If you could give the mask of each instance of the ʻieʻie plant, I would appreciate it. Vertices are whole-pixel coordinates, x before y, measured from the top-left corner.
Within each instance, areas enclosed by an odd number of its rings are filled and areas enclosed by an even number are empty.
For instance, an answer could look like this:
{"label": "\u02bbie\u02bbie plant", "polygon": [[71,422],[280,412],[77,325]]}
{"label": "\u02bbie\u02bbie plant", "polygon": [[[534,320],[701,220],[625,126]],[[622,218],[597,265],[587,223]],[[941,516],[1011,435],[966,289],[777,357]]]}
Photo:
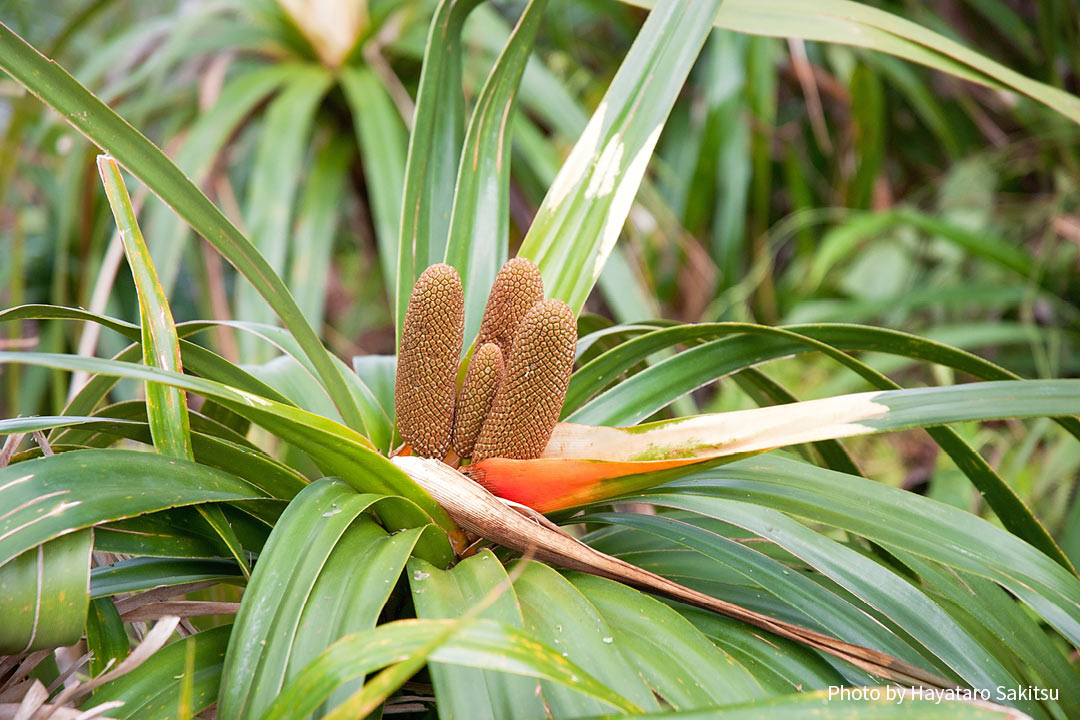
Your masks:
{"label": "\u02bbie\u02bbie plant", "polygon": [[[586,718],[622,714],[754,717],[1080,717],[1077,414],[1075,216],[1078,43],[1069,3],[1045,3],[1037,24],[1001,2],[901,9],[923,23],[848,0],[666,0],[649,10],[527,0],[511,30],[505,9],[473,0],[350,3],[331,33],[317,19],[336,4],[234,0],[185,6],[166,17],[104,1],[29,33],[60,27],[48,55],[79,65],[78,80],[11,31],[15,11],[0,24],[0,68],[32,95],[0,94],[0,292],[4,293],[0,407],[0,716],[155,718],[351,718],[373,713],[472,718]],[[942,703],[831,699],[829,689],[886,683],[955,689]],[[1012,70],[925,26],[962,37],[970,17],[990,25]],[[109,40],[92,20],[101,11],[107,28],[131,17],[132,29]],[[993,363],[962,348],[999,350]],[[935,68],[933,79],[897,57]]]}

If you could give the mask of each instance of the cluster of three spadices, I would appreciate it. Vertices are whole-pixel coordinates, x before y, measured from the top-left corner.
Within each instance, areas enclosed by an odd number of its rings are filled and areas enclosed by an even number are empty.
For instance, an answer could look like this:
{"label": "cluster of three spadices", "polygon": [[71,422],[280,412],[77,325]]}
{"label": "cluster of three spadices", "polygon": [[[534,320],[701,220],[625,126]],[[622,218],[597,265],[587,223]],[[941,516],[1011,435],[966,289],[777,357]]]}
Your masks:
{"label": "cluster of three spadices", "polygon": [[541,274],[534,264],[525,258],[513,258],[501,268],[492,287],[471,357],[461,359],[464,329],[464,301],[461,279],[451,265],[437,264],[425,269],[414,285],[403,323],[395,389],[396,423],[404,444],[398,453],[438,459],[455,466],[467,460],[475,464],[490,458],[525,460],[541,456],[556,425],[565,398],[575,356],[577,334],[575,313],[560,299],[545,299]]}

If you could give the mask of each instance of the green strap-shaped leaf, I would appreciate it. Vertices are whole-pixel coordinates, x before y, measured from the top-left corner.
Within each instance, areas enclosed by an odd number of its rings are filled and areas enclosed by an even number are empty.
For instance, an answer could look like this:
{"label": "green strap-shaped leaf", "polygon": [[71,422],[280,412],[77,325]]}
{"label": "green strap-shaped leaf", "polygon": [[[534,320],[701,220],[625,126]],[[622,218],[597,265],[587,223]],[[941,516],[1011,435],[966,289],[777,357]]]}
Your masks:
{"label": "green strap-shaped leaf", "polygon": [[[417,528],[390,535],[373,523],[363,523],[350,529],[334,549],[312,590],[310,598],[304,610],[290,656],[286,681],[296,676],[315,658],[333,642],[350,634],[374,628],[398,580],[423,529]],[[326,701],[325,708],[331,708],[345,700],[362,682],[338,688]]]}
{"label": "green strap-shaped leaf", "polygon": [[[207,378],[286,404],[291,404],[288,399],[244,370],[203,347],[182,338],[202,328],[197,324],[182,324],[176,328],[180,339],[182,364],[185,369]],[[35,319],[57,319],[95,322],[136,342],[142,337],[139,326],[120,320],[79,309],[47,305],[25,305],[0,312],[0,322],[4,322],[30,318]],[[72,399],[64,410],[65,415],[78,415],[91,412],[106,396],[114,381],[107,377],[95,376]],[[133,345],[114,359],[128,359],[127,353],[136,358],[141,350],[139,345]]]}
{"label": "green strap-shaped leaf", "polygon": [[445,262],[456,268],[463,281],[465,301],[465,344],[470,344],[478,331],[489,292],[499,269],[506,260],[509,225],[509,189],[512,134],[518,87],[533,46],[547,0],[530,0],[481,91],[469,123],[457,175]]}
{"label": "green strap-shaped leaf", "polygon": [[402,120],[388,92],[369,68],[346,66],[340,70],[339,79],[350,107],[358,143],[360,147],[379,256],[380,267],[387,298],[393,303],[397,279],[399,237],[406,158],[409,136]]}
{"label": "green strap-shaped leaf", "polygon": [[[219,325],[231,327],[256,335],[305,366],[310,376],[310,386],[305,396],[305,409],[311,410],[310,405],[325,395],[329,399],[324,387],[318,385],[317,372],[289,331],[275,326],[251,324],[239,321],[225,322],[195,321],[177,325],[184,368],[205,377],[286,405],[293,404],[291,400],[243,369],[201,346],[184,338]],[[331,360],[340,368],[348,390],[357,404],[370,440],[382,448],[388,448],[393,425],[383,409],[384,401],[376,397],[361,378],[351,371],[336,357]],[[0,322],[27,318],[38,319],[70,319],[96,322],[133,340],[139,340],[139,327],[123,321],[77,309],[43,305],[26,305],[0,312]],[[96,376],[76,395],[65,409],[65,414],[79,414],[92,411],[112,387],[113,381],[106,377]],[[393,377],[390,373],[390,405],[392,409],[392,389]],[[337,417],[326,405],[329,416]]]}
{"label": "green strap-shaped leaf", "polygon": [[[715,19],[715,26],[744,33],[780,37],[792,37],[851,45],[882,51],[991,87],[1005,87],[1033,98],[1076,122],[1080,122],[1080,99],[1061,90],[1030,79],[938,33],[874,7],[847,0],[822,0],[809,4],[796,0],[729,0]],[[659,3],[654,0],[625,0],[635,5],[651,7]]]}
{"label": "green strap-shaped leaf", "polygon": [[[332,75],[320,66],[309,66],[302,74],[290,81],[269,105],[261,132],[252,170],[252,176],[245,208],[245,225],[255,246],[278,277],[286,277],[292,227],[293,211],[315,113],[320,101],[332,83]],[[274,319],[272,310],[251,285],[241,284],[236,289],[236,315],[246,321],[272,323]],[[254,363],[265,361],[270,357],[265,346],[255,344],[250,336],[241,335],[239,339],[241,356],[245,362]],[[319,283],[324,283],[326,278],[318,278]]]}
{"label": "green strap-shaped leaf", "polygon": [[208,581],[239,583],[244,578],[234,560],[208,559],[145,558],[133,558],[110,565],[94,568],[91,573],[90,584],[90,594],[92,598],[106,597],[122,593],[131,593],[158,587],[169,587],[189,583]]}
{"label": "green strap-shaped leaf", "polygon": [[447,535],[441,539],[433,534],[425,534],[418,544],[417,554],[441,565],[447,564],[452,556],[451,543],[460,546],[465,538],[443,509],[394,465],[377,453],[367,440],[354,431],[332,420],[247,392],[201,378],[168,372],[138,364],[69,355],[23,352],[0,352],[0,364],[33,364],[48,367],[71,369],[169,384],[208,397],[284,439],[303,448],[327,474],[341,477],[358,489],[399,496],[408,502],[386,504],[378,509],[385,524],[392,531],[434,521]]}
{"label": "green strap-shaped leaf", "polygon": [[[561,684],[625,712],[634,712],[640,709],[595,679],[585,670],[562,657],[555,649],[542,645],[516,627],[493,620],[465,618],[461,620],[402,620],[380,626],[372,631],[351,635],[337,642],[309,664],[276,698],[263,720],[284,720],[309,712],[334,688],[402,658],[410,659],[392,667],[402,667],[405,672],[395,673],[397,684],[404,682],[430,659],[441,663],[513,674]],[[365,685],[364,689],[324,717],[337,718],[363,717],[364,701],[379,702],[397,687],[381,680],[381,674]],[[471,707],[469,718],[482,711],[478,702]]]}
{"label": "green strap-shaped leaf", "polygon": [[822,631],[839,639],[876,649],[908,662],[921,665],[921,657],[891,631],[844,597],[842,593],[835,593],[759,551],[751,544],[732,539],[694,523],[665,515],[648,516],[635,513],[590,513],[589,522],[611,523],[620,527],[635,528],[668,540],[678,545],[695,550],[701,557],[694,557],[703,566],[706,558],[733,571],[755,590],[767,592],[794,608],[801,615],[799,622],[809,621]]}
{"label": "green strap-shaped leaf", "polygon": [[[111,157],[99,156],[98,167],[135,283],[140,306],[141,336],[144,363],[173,373],[182,371],[179,343],[170,308],[140,229],[118,165]],[[149,381],[146,386],[146,412],[154,447],[165,456],[194,460],[185,393],[181,389]],[[243,569],[247,570],[247,561],[240,542],[217,506],[198,507],[205,521],[219,535]]]}
{"label": "green strap-shaped leaf", "polygon": [[668,114],[704,42],[720,7],[720,0],[673,1],[660,4],[650,14],[602,100],[548,192],[521,247],[520,254],[533,260],[542,271],[547,295],[565,300],[576,312],[581,309],[619,235]]}
{"label": "green strap-shaped leaf", "polygon": [[1006,592],[994,583],[970,573],[964,573],[892,548],[892,553],[944,596],[949,605],[951,614],[972,626],[982,626],[1002,642],[999,656],[1016,657],[1026,663],[1040,678],[1038,685],[1059,690],[1059,704],[1067,718],[1080,714],[1080,685],[1077,681],[1077,674],[1060,645],[1055,645],[1050,636],[1029,613]]}
{"label": "green strap-shaped leaf", "polygon": [[209,502],[263,499],[265,494],[236,477],[186,460],[127,450],[93,450],[74,451],[14,464],[0,470],[0,507],[12,509],[0,518],[0,567],[16,556],[48,540],[101,523],[173,507]]}
{"label": "green strap-shaped leaf", "polygon": [[124,703],[120,708],[108,710],[105,715],[121,720],[169,720],[184,716],[177,714],[184,699],[186,682],[190,713],[200,712],[212,704],[217,696],[225,653],[232,626],[227,625],[203,631],[167,646],[154,654],[135,669],[99,688],[81,709],[88,710],[108,702],[118,701]]}
{"label": "green strap-shaped leaf", "polygon": [[[179,343],[170,308],[152,263],[117,163],[107,156],[98,156],[98,167],[117,225],[139,298],[143,360],[148,365],[172,372],[182,372]],[[146,384],[147,414],[155,447],[161,454],[171,457],[192,459],[190,432],[185,393],[179,389],[151,382]]]}
{"label": "green strap-shaped leaf", "polygon": [[[456,619],[467,615],[470,610],[499,593],[492,604],[482,612],[481,617],[501,622],[515,628],[522,628],[521,613],[504,568],[490,551],[486,550],[462,561],[451,570],[442,571],[416,558],[409,563],[408,576],[417,617],[424,619]],[[438,704],[447,717],[468,717],[475,720],[538,717],[544,714],[542,699],[536,694],[537,684],[524,678],[441,663],[434,663],[429,667]]]}
{"label": "green strap-shaped leaf", "polygon": [[[0,565],[0,615],[4,618],[0,626],[0,654],[11,655],[76,643],[82,636],[87,619],[90,558],[93,542],[92,530],[87,529],[72,532],[24,551],[12,559],[9,551]],[[11,482],[11,475],[0,471],[0,508],[19,508],[8,503],[11,493],[4,493],[5,482]],[[0,537],[19,531],[4,521],[0,521]],[[17,542],[33,532],[21,532],[15,543],[2,542],[4,548],[29,544]],[[8,469],[27,466],[29,462],[12,465]],[[22,520],[29,523],[24,514]]]}
{"label": "green strap-shaped leaf", "polygon": [[707,708],[764,698],[765,692],[746,667],[709,641],[691,624],[671,608],[641,592],[607,579],[572,572],[567,578],[596,608],[612,630],[611,643],[628,658],[652,689],[675,709]]}
{"label": "green strap-shaped leaf", "polygon": [[338,367],[292,298],[284,284],[254,246],[160,150],[59,66],[41,55],[4,25],[0,23],[0,67],[56,111],[75,128],[115,158],[182,217],[238,270],[266,300],[293,334],[317,370],[323,384],[350,427],[363,429],[363,421]]}
{"label": "green strap-shaped leaf", "polygon": [[[1019,679],[993,657],[967,632],[913,583],[853,549],[825,537],[778,512],[750,504],[721,499],[656,494],[657,504],[693,510],[712,517],[722,516],[725,521],[749,530],[783,547],[896,623],[918,643],[929,650],[973,687],[994,688],[999,685],[1015,687]],[[1032,703],[1020,706],[1026,710]]]}
{"label": "green strap-shaped leaf", "polygon": [[[348,170],[353,156],[344,137],[334,136],[318,150],[310,172],[305,178],[297,207],[297,215],[293,245],[296,249],[289,265],[289,287],[300,308],[314,327],[322,327],[327,286],[335,240],[339,224]],[[247,321],[255,319],[242,316]]]}
{"label": "green strap-shaped leaf", "polygon": [[[305,71],[305,64],[293,62],[282,62],[243,73],[232,79],[223,87],[217,102],[194,122],[176,155],[175,164],[196,183],[201,184],[205,181],[221,149],[252,109],[281,86]],[[182,254],[189,230],[185,222],[166,204],[155,200],[147,209],[145,219],[151,254],[166,292],[171,292],[180,268]]]}
{"label": "green strap-shaped leaf", "polygon": [[700,473],[647,493],[650,502],[706,514],[740,525],[709,502],[716,498],[736,499],[761,505],[858,534],[886,547],[916,555],[992,580],[1011,592],[1076,645],[1080,646],[1080,579],[1018,537],[972,514],[934,500],[859,477],[846,475],[773,456],[761,456]]}
{"label": "green strap-shaped leaf", "polygon": [[[323,391],[301,355],[299,359],[294,355],[287,354],[278,357],[266,364],[248,368],[252,374],[281,391],[299,407],[322,416],[338,420],[339,416],[328,396]],[[361,378],[357,376],[349,378],[350,389],[360,395],[358,402],[363,409],[368,430],[367,438],[378,448],[386,451],[390,449],[393,425]],[[263,339],[273,336],[261,333],[254,334]]]}
{"label": "green strap-shaped leaf", "polygon": [[167,510],[161,512],[113,522],[95,528],[94,545],[95,551],[118,553],[139,558],[164,558],[217,559],[229,553],[216,538],[207,536],[200,526],[193,527],[192,513],[186,513],[181,510]]}
{"label": "green strap-shaped leaf", "polygon": [[[556,570],[542,563],[530,562],[514,581],[514,592],[520,606],[525,630],[540,642],[563,653],[569,661],[586,668],[608,688],[645,709],[658,710],[659,706],[652,690],[634,665],[614,642],[614,631],[589,599]],[[555,683],[541,682],[545,702],[554,717],[576,717],[589,713],[607,712],[604,702],[569,691]]]}
{"label": "green strap-shaped leaf", "polygon": [[90,670],[93,677],[99,676],[107,669],[114,666],[125,658],[130,653],[130,642],[123,622],[112,600],[107,598],[99,598],[91,601],[86,628],[86,638],[87,650],[93,654],[90,660]]}
{"label": "green strap-shaped leaf", "polygon": [[[649,355],[645,350],[671,347],[670,340],[680,338],[679,342],[699,342],[707,337],[719,337],[651,367],[590,401],[569,416],[570,421],[604,424],[637,422],[685,392],[715,378],[787,354],[817,350],[855,371],[877,388],[896,391],[900,386],[872,368],[814,337],[814,333],[848,338],[843,349],[852,349],[851,337],[863,341],[857,348],[921,353],[951,363],[981,377],[1017,377],[992,364],[962,351],[905,334],[882,334],[869,327],[864,333],[856,326],[804,326],[788,329],[738,323],[721,323],[667,328],[635,338],[591,362],[574,375],[566,403],[578,402],[591,385],[605,384]],[[1048,532],[1010,486],[999,477],[992,467],[951,428],[931,426],[927,421],[928,432],[967,475],[1010,530],[1050,555],[1070,571],[1074,568]],[[1080,438],[1080,421],[1066,416],[1057,421]],[[755,336],[742,338],[721,336],[740,332]],[[655,394],[665,397],[661,404],[652,402]],[[802,344],[804,336],[813,346]]]}
{"label": "green strap-shaped leaf", "polygon": [[866,685],[874,682],[870,676],[855,682],[842,675],[821,656],[811,649],[787,639],[768,635],[734,620],[696,608],[679,607],[679,612],[715,643],[742,660],[744,664],[754,667],[755,677],[764,684],[772,682],[771,696],[779,696],[790,692],[815,690],[844,685]]}
{"label": "green strap-shaped leaf", "polygon": [[415,280],[426,267],[443,260],[454,197],[454,190],[464,131],[464,100],[461,79],[461,30],[467,15],[481,0],[441,0],[435,11],[428,34],[406,164],[394,307],[399,342],[405,309]]}
{"label": "green strap-shaped leaf", "polygon": [[391,537],[363,512],[384,499],[382,495],[358,494],[341,480],[323,479],[306,488],[287,508],[263,550],[238,612],[223,673],[219,707],[224,717],[260,719],[290,674],[296,671],[343,634],[373,627],[422,529],[418,528]]}

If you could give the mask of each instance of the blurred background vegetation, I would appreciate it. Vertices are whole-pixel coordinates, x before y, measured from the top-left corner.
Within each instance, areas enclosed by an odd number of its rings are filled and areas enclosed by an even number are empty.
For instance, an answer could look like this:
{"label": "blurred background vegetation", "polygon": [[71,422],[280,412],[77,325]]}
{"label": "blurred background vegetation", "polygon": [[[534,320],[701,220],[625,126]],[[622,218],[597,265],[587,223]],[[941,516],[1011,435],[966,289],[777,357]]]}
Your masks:
{"label": "blurred background vegetation", "polygon": [[[1076,377],[1080,366],[1080,127],[1042,105],[878,53],[834,45],[744,35],[715,30],[675,108],[624,232],[581,321],[588,328],[660,317],[688,321],[751,320],[764,323],[859,322],[908,331],[976,352],[1026,377]],[[57,61],[171,155],[268,257],[328,344],[342,356],[394,353],[392,292],[408,132],[433,1],[377,0],[348,4],[355,11],[326,23],[300,0],[56,1],[32,3],[0,0],[0,20]],[[95,168],[96,148],[6,78],[0,93],[0,307],[34,303],[79,306],[129,320],[139,318],[136,299]],[[604,92],[645,17],[645,11],[609,0],[551,0],[520,94],[512,159],[511,256],[553,177]],[[949,0],[870,3],[960,41],[1022,74],[1076,94],[1080,89],[1080,9],[1070,0]],[[956,426],[1035,510],[1075,562],[1080,560],[1080,504],[1072,496],[1080,470],[1080,448],[1049,420]],[[140,220],[178,321],[205,318],[273,321],[272,312],[169,208],[139,189]],[[911,431],[851,443],[868,475],[982,513],[978,493],[925,434]],[[466,21],[463,81],[467,105],[474,99],[521,6],[514,3],[485,3]],[[113,355],[128,341],[86,325],[24,322],[0,328],[0,346]],[[0,377],[0,416],[60,412],[69,393],[68,377],[42,368],[7,366]],[[859,390],[857,377],[826,359],[771,363],[769,373],[803,400]],[[864,359],[907,387],[954,381],[943,368],[869,354]],[[702,388],[680,405],[680,413],[754,406],[736,383]],[[223,327],[204,341],[231,361],[254,364],[270,359],[265,350]],[[135,384],[120,384],[119,397],[139,392]]]}

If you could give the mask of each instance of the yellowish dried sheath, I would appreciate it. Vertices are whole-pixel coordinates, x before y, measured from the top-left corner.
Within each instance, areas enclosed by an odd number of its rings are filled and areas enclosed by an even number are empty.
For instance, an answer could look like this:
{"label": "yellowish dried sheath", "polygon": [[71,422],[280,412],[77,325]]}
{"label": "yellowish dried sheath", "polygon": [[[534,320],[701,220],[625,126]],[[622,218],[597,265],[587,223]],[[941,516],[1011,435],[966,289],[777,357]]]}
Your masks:
{"label": "yellowish dried sheath", "polygon": [[452,447],[461,458],[471,457],[476,439],[489,412],[497,390],[503,379],[505,369],[502,352],[495,343],[485,343],[478,348],[473,355],[457,400],[455,415]]}
{"label": "yellowish dried sheath", "polygon": [[474,463],[492,457],[516,459],[534,459],[542,453],[554,429],[564,401],[573,365],[577,335],[575,315],[562,300],[548,299],[535,304],[522,321],[514,339],[506,369],[506,376],[497,393],[472,453]]}
{"label": "yellowish dried sheath", "polygon": [[499,346],[507,360],[517,328],[530,309],[544,297],[542,276],[536,266],[529,259],[517,257],[504,264],[497,275],[489,295],[477,340],[477,346],[490,342]]}
{"label": "yellowish dried sheath", "polygon": [[395,388],[395,405],[398,428],[403,440],[411,446],[413,454],[425,457],[443,458],[450,448],[456,392],[456,379],[464,332],[464,306],[462,284],[457,272],[447,264],[436,264],[426,269],[416,281],[404,317]]}

